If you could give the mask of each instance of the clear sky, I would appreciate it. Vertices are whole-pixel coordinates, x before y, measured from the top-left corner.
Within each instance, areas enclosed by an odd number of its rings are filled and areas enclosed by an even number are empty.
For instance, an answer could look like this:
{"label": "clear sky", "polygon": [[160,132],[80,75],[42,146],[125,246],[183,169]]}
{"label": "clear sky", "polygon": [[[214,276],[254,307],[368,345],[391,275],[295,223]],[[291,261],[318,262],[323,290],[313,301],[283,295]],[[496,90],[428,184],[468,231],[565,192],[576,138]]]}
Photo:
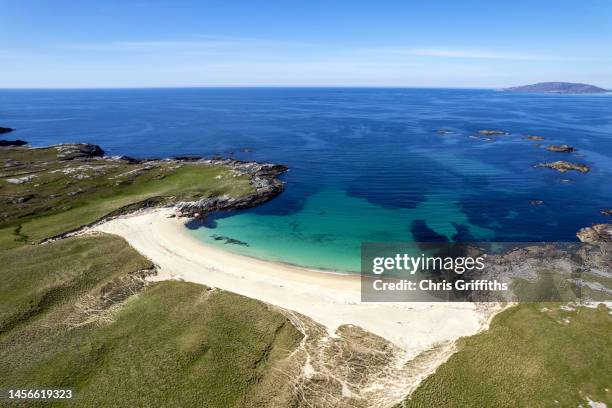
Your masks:
{"label": "clear sky", "polygon": [[612,89],[612,0],[534,0],[362,1],[318,0],[175,1],[0,0],[0,88],[70,87],[251,86],[388,86],[501,87],[541,81],[586,82]]}

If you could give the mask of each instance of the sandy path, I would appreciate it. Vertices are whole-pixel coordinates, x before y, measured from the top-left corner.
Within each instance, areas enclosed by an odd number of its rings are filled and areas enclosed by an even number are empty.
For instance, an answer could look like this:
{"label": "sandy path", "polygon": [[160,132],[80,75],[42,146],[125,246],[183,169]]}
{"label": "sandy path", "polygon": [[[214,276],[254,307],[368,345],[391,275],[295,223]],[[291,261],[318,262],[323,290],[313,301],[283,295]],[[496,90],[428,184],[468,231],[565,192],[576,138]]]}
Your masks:
{"label": "sandy path", "polygon": [[170,217],[174,211],[170,209],[159,209],[112,220],[93,229],[122,236],[137,250],[158,265],[159,273],[154,280],[181,279],[230,291],[301,313],[326,326],[331,335],[341,324],[353,324],[389,340],[406,351],[409,358],[440,342],[453,341],[459,337],[472,335],[486,327],[490,311],[479,310],[471,303],[360,303],[360,277],[326,273],[237,255],[206,245],[188,234],[180,218]]}

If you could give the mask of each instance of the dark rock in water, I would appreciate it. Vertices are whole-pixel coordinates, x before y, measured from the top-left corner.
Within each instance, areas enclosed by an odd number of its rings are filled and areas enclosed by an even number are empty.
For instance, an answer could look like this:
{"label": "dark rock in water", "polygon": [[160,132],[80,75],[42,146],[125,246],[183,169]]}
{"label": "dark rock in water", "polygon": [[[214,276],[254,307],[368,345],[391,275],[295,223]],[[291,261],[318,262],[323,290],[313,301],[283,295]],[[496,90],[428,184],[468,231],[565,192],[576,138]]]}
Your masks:
{"label": "dark rock in water", "polygon": [[58,152],[57,156],[61,160],[72,160],[81,158],[85,158],[100,157],[104,155],[104,151],[97,145],[81,143],[77,144],[63,144],[54,146]]}
{"label": "dark rock in water", "polygon": [[580,171],[578,172],[586,173],[590,171],[590,169],[587,165],[578,163],[573,163],[565,161],[557,161],[553,162],[540,163],[535,167],[541,167],[550,168],[558,171],[564,173],[571,170]]}
{"label": "dark rock in water", "polygon": [[5,127],[1,127],[0,125],[0,134],[6,133],[14,131],[14,129],[13,128]]}
{"label": "dark rock in water", "polygon": [[28,142],[21,140],[6,140],[2,139],[1,141],[0,139],[0,145],[1,147],[14,146],[22,146],[27,144]]}
{"label": "dark rock in water", "polygon": [[537,141],[544,140],[544,138],[543,136],[535,135],[529,135],[525,137],[527,138],[525,139]]}
{"label": "dark rock in water", "polygon": [[439,234],[435,231],[428,227],[424,220],[414,220],[411,227],[411,232],[414,237],[416,242],[449,242],[448,238],[444,235]]}
{"label": "dark rock in water", "polygon": [[546,147],[546,150],[554,152],[560,152],[569,153],[575,151],[574,147],[564,144],[562,145],[550,145]]}
{"label": "dark rock in water", "polygon": [[170,159],[181,161],[198,161],[202,159],[202,157],[200,156],[175,156],[177,157],[173,157]]}
{"label": "dark rock in water", "polygon": [[248,246],[248,243],[245,242],[240,240],[234,239],[226,236],[216,235],[216,234],[211,236],[214,240],[219,241],[225,241],[225,244],[230,244],[244,246]]}
{"label": "dark rock in water", "polygon": [[580,241],[588,243],[608,242],[612,242],[612,224],[596,224],[592,226],[580,229],[576,234]]}
{"label": "dark rock in water", "polygon": [[506,88],[502,90],[508,92],[531,93],[546,93],[569,94],[598,93],[605,93],[610,91],[593,85],[579,83],[559,82],[544,82],[529,85]]}
{"label": "dark rock in water", "polygon": [[544,201],[542,200],[532,200],[531,199],[530,204],[534,206],[543,205],[544,203]]}
{"label": "dark rock in water", "polygon": [[602,215],[611,216],[612,216],[612,209],[604,209],[600,211]]}
{"label": "dark rock in water", "polygon": [[486,129],[484,130],[480,130],[479,129],[478,134],[487,136],[504,135],[508,135],[508,132],[503,131],[499,130],[490,130]]}

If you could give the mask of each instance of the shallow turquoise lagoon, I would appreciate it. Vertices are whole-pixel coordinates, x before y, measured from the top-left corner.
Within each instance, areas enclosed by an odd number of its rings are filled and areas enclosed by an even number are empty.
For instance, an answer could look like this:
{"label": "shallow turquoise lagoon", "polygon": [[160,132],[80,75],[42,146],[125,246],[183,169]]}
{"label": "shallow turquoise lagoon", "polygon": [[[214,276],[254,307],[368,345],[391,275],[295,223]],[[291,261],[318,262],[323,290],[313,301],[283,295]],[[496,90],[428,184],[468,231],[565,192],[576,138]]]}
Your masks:
{"label": "shallow turquoise lagoon", "polygon": [[[457,233],[457,225],[469,225],[467,217],[453,201],[452,195],[442,193],[430,195],[413,209],[390,209],[372,204],[364,199],[352,197],[339,190],[326,189],[309,196],[300,212],[288,215],[260,215],[250,212],[238,212],[234,215],[214,220],[214,228],[206,227],[190,230],[191,234],[205,242],[236,253],[308,267],[340,271],[356,272],[360,271],[360,250],[362,242],[415,242],[421,240],[410,231],[418,220],[428,219],[427,227],[437,234],[450,238]],[[493,231],[473,225],[468,228],[473,235],[485,240],[493,236]],[[229,243],[223,239],[214,238],[227,237],[247,244]]]}

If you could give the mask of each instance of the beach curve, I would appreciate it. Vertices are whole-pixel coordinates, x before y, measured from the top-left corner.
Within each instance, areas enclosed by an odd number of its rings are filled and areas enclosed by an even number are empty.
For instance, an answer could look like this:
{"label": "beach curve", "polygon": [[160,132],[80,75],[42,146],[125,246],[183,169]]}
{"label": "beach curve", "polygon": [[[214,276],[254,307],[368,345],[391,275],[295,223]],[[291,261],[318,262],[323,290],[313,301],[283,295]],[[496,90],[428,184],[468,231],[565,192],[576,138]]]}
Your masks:
{"label": "beach curve", "polygon": [[138,251],[157,265],[159,273],[151,280],[183,280],[229,291],[305,315],[325,326],[332,336],[338,327],[345,324],[354,325],[388,340],[408,353],[414,356],[436,344],[453,341],[460,337],[472,335],[486,328],[492,314],[497,308],[468,303],[360,303],[360,281],[358,275],[332,273],[253,258],[224,251],[206,244],[189,235],[184,224],[186,220],[177,216],[171,207],[144,211],[112,219],[93,227],[92,231],[103,232],[121,236]]}

